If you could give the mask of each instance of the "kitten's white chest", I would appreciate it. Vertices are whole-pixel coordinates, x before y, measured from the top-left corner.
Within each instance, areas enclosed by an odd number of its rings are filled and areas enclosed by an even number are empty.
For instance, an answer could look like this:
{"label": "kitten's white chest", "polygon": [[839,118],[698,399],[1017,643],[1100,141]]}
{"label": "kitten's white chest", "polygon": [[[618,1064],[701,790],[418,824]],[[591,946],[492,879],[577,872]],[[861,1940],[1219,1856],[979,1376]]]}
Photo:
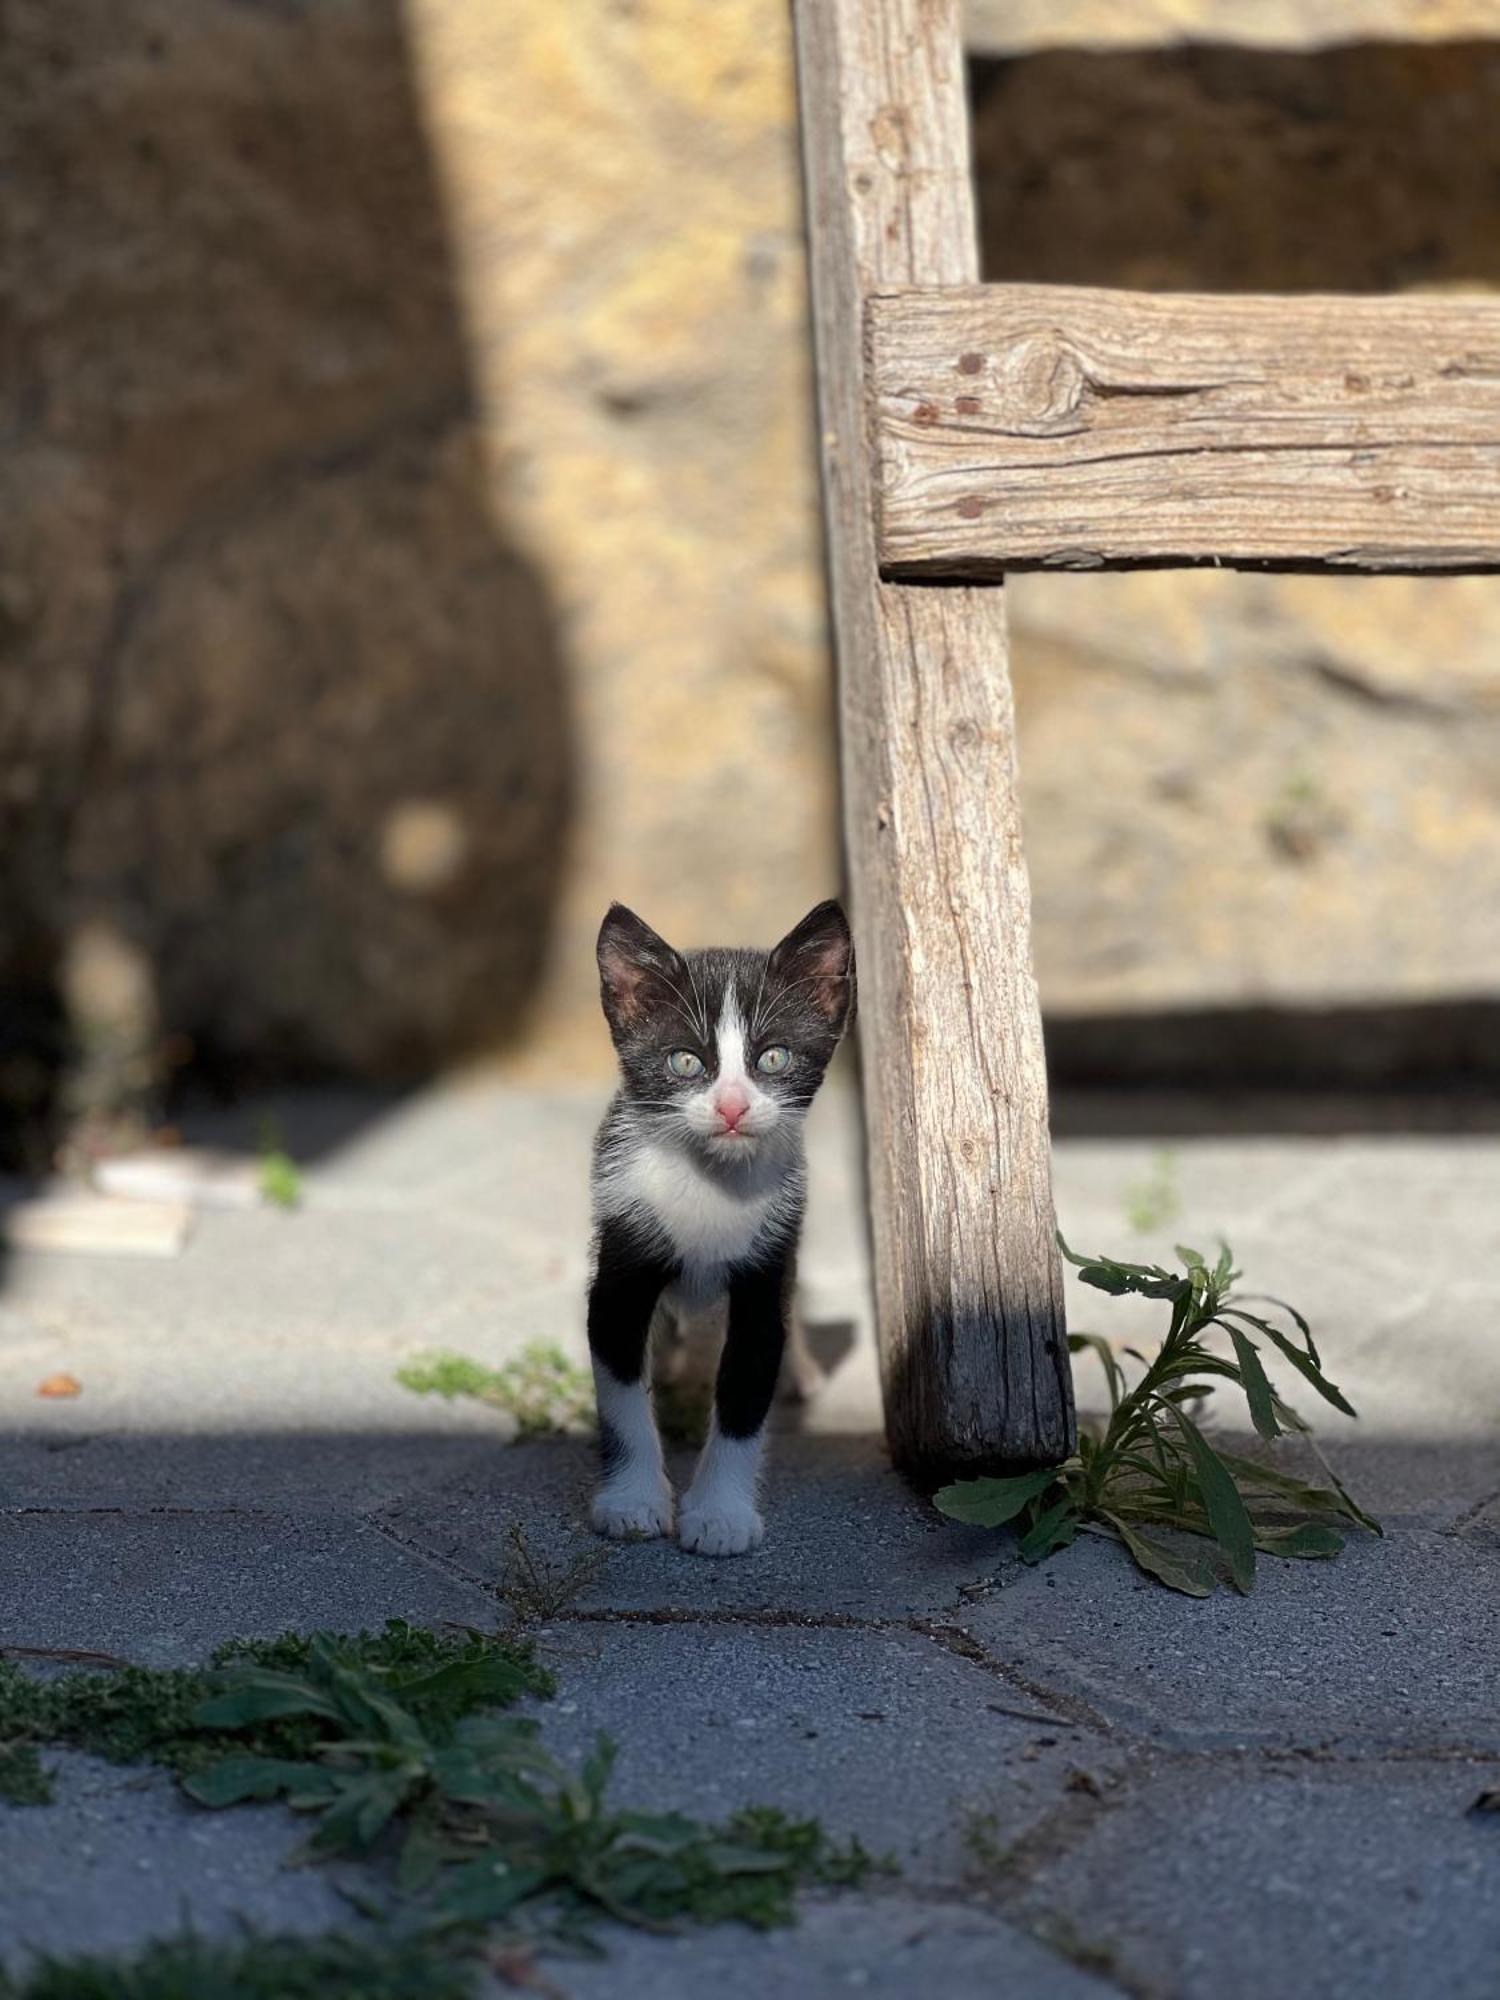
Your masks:
{"label": "kitten's white chest", "polygon": [[677,1148],[646,1145],[636,1150],[620,1168],[609,1191],[611,1208],[638,1208],[647,1212],[661,1227],[684,1265],[683,1286],[689,1293],[711,1283],[725,1267],[747,1256],[760,1234],[777,1196],[777,1186],[728,1188],[699,1171]]}

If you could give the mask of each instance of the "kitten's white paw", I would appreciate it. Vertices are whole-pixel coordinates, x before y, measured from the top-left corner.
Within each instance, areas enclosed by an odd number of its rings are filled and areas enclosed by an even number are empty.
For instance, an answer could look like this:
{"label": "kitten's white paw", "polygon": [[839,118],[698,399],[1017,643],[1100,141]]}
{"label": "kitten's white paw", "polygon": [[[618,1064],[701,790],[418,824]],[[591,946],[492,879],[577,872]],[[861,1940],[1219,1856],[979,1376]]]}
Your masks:
{"label": "kitten's white paw", "polygon": [[764,1537],[764,1522],[759,1512],[749,1504],[718,1503],[695,1507],[690,1499],[684,1503],[678,1530],[678,1539],[683,1549],[706,1556],[721,1557],[744,1554],[760,1546]]}
{"label": "kitten's white paw", "polygon": [[595,1496],[591,1509],[591,1523],[596,1532],[613,1539],[630,1539],[661,1536],[672,1533],[674,1511],[672,1491],[663,1484],[660,1488],[639,1486],[601,1487]]}

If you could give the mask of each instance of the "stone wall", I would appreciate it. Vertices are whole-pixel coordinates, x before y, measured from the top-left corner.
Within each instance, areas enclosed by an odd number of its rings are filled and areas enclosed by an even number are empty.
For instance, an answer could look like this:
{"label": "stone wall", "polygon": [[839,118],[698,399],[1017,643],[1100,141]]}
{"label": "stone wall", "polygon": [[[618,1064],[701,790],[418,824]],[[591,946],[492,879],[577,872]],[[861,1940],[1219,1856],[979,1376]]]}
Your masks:
{"label": "stone wall", "polygon": [[[1011,586],[1023,773],[1043,998],[1055,1013],[1217,1006],[1395,1003],[1500,992],[1500,579],[1325,579],[1179,572],[1102,577],[1019,577]],[[1500,282],[1500,42],[1286,51],[1217,46],[1153,52],[1058,50],[978,71],[975,140],[986,276],[1168,290],[1489,290]]]}
{"label": "stone wall", "polygon": [[[501,1046],[547,1073],[603,1064],[590,950],[601,907],[618,894],[682,939],[771,936],[837,883],[833,736],[822,605],[790,54],[782,0],[714,0],[712,33],[689,0],[414,0],[251,8],[224,0],[12,0],[0,78],[0,519],[0,1093],[33,1089],[38,1046],[129,1047],[249,1068],[402,1073]],[[1500,979],[1500,585],[1166,577],[1020,579],[1012,589],[1023,770],[1044,995],[1053,1011],[1494,992]],[[1500,82],[1494,45],[1434,42],[1414,51],[1054,50],[981,71],[976,137],[989,273],[1152,286],[1490,286],[1499,276]],[[1362,18],[1481,32],[1480,10],[1362,0]],[[1016,47],[1100,32],[1084,0],[1016,28]],[[1164,35],[1222,32],[1227,6],[1174,0]],[[1301,37],[1318,40],[1329,10],[1297,0]]]}
{"label": "stone wall", "polygon": [[[618,894],[682,937],[774,935],[838,882],[789,48],[771,0],[718,0],[710,35],[689,6],[357,0],[334,6],[245,7],[228,0],[15,0],[0,79],[5,354],[0,559],[0,965],[8,995],[0,1059],[14,1093],[31,1087],[26,1049],[66,1005],[89,1048],[147,1039],[235,1070],[333,1068],[397,1076],[491,1046],[603,1063],[591,945],[604,904]],[[137,995],[135,1029],[115,1018],[124,991]]]}
{"label": "stone wall", "polygon": [[1245,47],[1305,50],[1372,39],[1423,42],[1500,35],[1500,0],[962,0],[968,47],[984,55],[1011,55],[1061,47],[1136,48],[1220,42]]}
{"label": "stone wall", "polygon": [[[20,0],[9,10],[0,102],[5,323],[0,753],[0,927],[10,993],[62,992],[87,1056],[127,1036],[115,999],[137,993],[137,1035],[157,1034],[176,1055],[276,1067],[402,1072],[516,1027],[546,949],[576,763],[551,583],[497,520],[444,207],[414,89],[406,33],[390,0],[291,10],[156,0],[121,9],[104,0]],[[139,978],[96,980],[89,969],[134,959]]]}

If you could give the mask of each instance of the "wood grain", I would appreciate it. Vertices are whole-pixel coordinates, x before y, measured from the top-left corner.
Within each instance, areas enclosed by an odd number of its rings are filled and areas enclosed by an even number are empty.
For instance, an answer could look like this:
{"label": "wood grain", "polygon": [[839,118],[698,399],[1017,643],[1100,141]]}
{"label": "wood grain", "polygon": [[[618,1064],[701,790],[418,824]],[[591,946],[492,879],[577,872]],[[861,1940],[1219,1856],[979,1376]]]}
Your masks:
{"label": "wood grain", "polygon": [[1009,285],[902,292],[868,301],[869,366],[878,459],[880,561],[889,573],[979,577],[1006,569],[1196,564],[1347,571],[1485,571],[1500,567],[1500,301],[1443,297],[1209,297]]}
{"label": "wood grain", "polygon": [[861,1031],[879,1334],[888,1433],[896,1461],[917,1474],[1058,1461],[1074,1444],[1073,1410],[1051,1196],[1045,1071],[1030,948],[1029,892],[1021,845],[1002,591],[882,583],[877,566],[862,346],[864,302],[879,287],[972,284],[977,268],[959,30],[951,0],[795,0],[796,27],[818,376],[825,520],[839,671],[846,840],[860,976]]}

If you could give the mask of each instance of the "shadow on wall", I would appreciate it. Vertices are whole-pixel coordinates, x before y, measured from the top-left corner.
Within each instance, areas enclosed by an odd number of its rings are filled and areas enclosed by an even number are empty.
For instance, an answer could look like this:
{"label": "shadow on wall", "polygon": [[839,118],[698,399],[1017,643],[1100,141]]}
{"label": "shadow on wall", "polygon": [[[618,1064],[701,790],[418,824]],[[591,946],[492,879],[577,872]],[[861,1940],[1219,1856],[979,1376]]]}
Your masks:
{"label": "shadow on wall", "polygon": [[1382,292],[1430,284],[1500,284],[1500,233],[1495,230],[1495,179],[1500,167],[1500,41],[1374,43],[1282,52],[1207,44],[1156,51],[1059,50],[972,65],[974,144],[985,280],[1108,285],[1149,290]]}
{"label": "shadow on wall", "polygon": [[232,1083],[319,1072],[416,1078],[465,1050],[504,1042],[520,1025],[546,950],[570,801],[572,759],[564,665],[544,585],[498,527],[435,172],[420,125],[398,0],[357,0],[338,9],[18,0],[0,102],[9,226],[0,579],[0,1089],[11,1164],[41,1165],[59,1109],[101,1123],[145,1109],[170,1072]]}

